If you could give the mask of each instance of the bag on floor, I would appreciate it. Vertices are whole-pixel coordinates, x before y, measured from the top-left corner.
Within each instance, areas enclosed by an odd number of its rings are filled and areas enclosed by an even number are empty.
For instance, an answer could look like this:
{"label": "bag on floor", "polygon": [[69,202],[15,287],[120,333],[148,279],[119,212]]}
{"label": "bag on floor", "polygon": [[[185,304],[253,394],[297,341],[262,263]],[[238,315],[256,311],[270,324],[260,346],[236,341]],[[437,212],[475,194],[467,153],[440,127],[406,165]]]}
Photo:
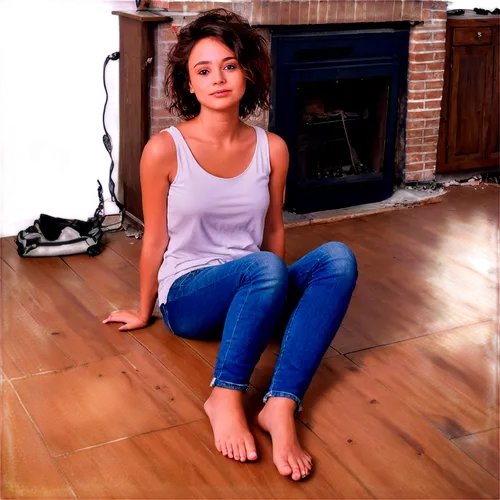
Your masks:
{"label": "bag on floor", "polygon": [[98,186],[99,205],[95,212],[94,216],[85,221],[74,219],[65,219],[43,214],[28,228],[19,232],[16,238],[17,250],[20,257],[36,257],[65,256],[86,253],[90,256],[101,254],[101,240],[103,233],[102,227],[104,203],[102,193],[102,186],[98,180]]}

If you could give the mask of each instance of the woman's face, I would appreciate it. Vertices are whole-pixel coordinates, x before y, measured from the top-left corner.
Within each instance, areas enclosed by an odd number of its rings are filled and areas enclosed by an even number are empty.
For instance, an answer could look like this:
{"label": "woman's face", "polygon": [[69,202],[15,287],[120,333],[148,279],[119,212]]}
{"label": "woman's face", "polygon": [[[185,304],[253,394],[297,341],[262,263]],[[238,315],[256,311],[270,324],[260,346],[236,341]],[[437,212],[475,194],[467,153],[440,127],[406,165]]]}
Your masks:
{"label": "woman's face", "polygon": [[188,62],[190,90],[194,93],[201,105],[209,109],[221,111],[235,107],[239,108],[239,104],[245,92],[246,86],[246,79],[233,51],[215,38],[205,38],[196,43],[191,52]]}

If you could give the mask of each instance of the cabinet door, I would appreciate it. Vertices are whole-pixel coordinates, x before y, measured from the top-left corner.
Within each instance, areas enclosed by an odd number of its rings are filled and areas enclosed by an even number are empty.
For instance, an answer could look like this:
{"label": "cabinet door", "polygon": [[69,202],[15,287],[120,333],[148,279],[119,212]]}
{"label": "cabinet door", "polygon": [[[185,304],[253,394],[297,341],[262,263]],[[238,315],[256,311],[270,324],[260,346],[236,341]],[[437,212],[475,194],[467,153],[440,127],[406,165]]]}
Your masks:
{"label": "cabinet door", "polygon": [[496,45],[494,48],[493,83],[492,88],[492,100],[491,113],[489,117],[489,126],[487,134],[487,158],[500,160],[500,54],[499,56],[500,46]]}
{"label": "cabinet door", "polygon": [[449,122],[447,148],[447,163],[455,166],[459,169],[475,168],[479,161],[486,159],[487,141],[487,131],[489,124],[491,109],[494,46],[471,46],[453,47],[452,52],[452,66],[449,99]]}

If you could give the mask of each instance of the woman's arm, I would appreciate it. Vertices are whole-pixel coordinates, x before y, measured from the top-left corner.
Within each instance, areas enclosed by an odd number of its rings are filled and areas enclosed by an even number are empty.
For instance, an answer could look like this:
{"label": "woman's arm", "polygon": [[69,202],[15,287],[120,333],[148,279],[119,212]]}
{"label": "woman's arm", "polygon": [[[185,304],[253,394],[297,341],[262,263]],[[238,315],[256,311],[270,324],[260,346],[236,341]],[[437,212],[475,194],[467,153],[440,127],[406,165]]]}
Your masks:
{"label": "woman's arm", "polygon": [[140,174],[144,223],[144,233],[139,267],[140,275],[140,304],[139,315],[148,322],[153,311],[158,289],[158,271],[161,265],[164,253],[168,243],[167,222],[167,197],[170,184],[170,175],[172,168],[172,164],[175,160],[175,146],[170,134],[162,134],[149,141],[145,148],[141,159]]}
{"label": "woman's arm", "polygon": [[152,138],[145,147],[140,161],[140,176],[144,222],[144,233],[139,267],[140,279],[140,305],[139,310],[126,310],[113,313],[103,322],[120,322],[125,323],[119,330],[130,330],[146,327],[153,311],[158,289],[157,276],[168,241],[167,226],[167,198],[171,176],[176,163],[176,157],[175,146],[170,134],[162,134]]}
{"label": "woman's arm", "polygon": [[287,146],[284,140],[272,133],[268,133],[271,169],[269,184],[270,202],[269,208],[266,216],[262,249],[274,253],[284,260],[285,254],[285,236],[282,212],[285,186],[289,162],[289,155]]}

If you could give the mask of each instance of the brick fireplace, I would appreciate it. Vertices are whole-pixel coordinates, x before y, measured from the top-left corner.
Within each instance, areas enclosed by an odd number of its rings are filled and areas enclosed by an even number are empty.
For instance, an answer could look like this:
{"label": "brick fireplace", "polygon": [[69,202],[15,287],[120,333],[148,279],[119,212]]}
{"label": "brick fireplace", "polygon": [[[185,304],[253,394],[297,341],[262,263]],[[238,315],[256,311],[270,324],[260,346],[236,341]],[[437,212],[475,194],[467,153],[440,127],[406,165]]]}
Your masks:
{"label": "brick fireplace", "polygon": [[[398,123],[403,124],[395,145],[394,159],[395,183],[404,183],[433,181],[435,174],[445,58],[446,11],[447,1],[399,0],[298,0],[294,1],[282,0],[197,1],[152,1],[151,6],[168,7],[169,22],[155,24],[153,35],[154,51],[152,77],[150,81],[150,136],[179,121],[171,116],[166,111],[162,90],[167,52],[175,42],[178,29],[202,11],[220,7],[228,8],[248,19],[251,24],[258,27],[270,43],[273,32],[285,26],[323,31],[334,30],[341,24],[343,30],[349,30],[350,26],[369,29],[376,26],[383,28],[390,23],[406,24],[409,34],[409,49],[404,98],[400,100],[398,110]],[[250,118],[250,122],[269,128],[269,113],[264,113],[259,116]]]}

